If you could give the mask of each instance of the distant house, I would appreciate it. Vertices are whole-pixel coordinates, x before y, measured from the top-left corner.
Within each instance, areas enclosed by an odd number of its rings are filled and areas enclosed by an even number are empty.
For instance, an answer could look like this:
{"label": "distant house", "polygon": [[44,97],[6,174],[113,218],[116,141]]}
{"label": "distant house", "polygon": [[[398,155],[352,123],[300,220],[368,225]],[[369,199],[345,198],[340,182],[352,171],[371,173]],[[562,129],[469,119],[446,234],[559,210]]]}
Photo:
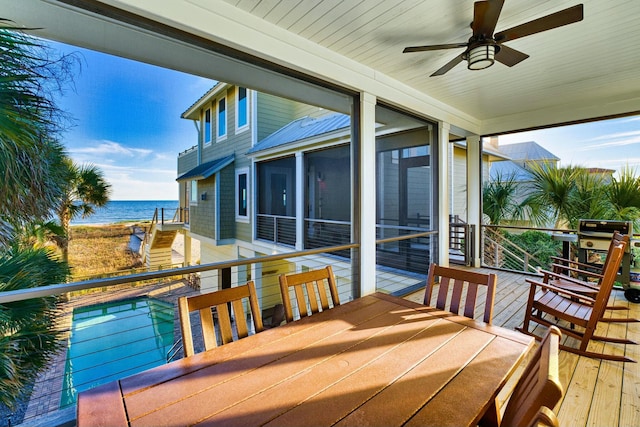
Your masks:
{"label": "distant house", "polygon": [[552,153],[533,141],[529,141],[519,143],[500,145],[498,147],[499,151],[505,156],[505,160],[496,161],[491,163],[489,175],[490,179],[494,181],[501,180],[514,180],[518,185],[516,195],[516,199],[523,200],[528,192],[529,186],[533,179],[530,169],[533,164],[541,165],[546,168],[556,168],[560,159]]}
{"label": "distant house", "polygon": [[495,180],[501,178],[511,177],[518,182],[524,182],[531,181],[531,174],[529,171],[531,164],[543,164],[552,167],[556,167],[560,159],[552,153],[533,141],[501,145],[498,146],[499,151],[505,156],[506,160],[496,161],[491,163],[490,172],[490,179]]}
{"label": "distant house", "polygon": [[[453,141],[453,149],[450,158],[449,182],[451,182],[450,191],[450,210],[452,217],[457,218],[464,222],[468,222],[467,213],[467,147],[466,140]],[[482,182],[486,181],[490,178],[489,174],[491,165],[507,158],[497,147],[497,141],[487,139],[483,141],[482,160]]]}

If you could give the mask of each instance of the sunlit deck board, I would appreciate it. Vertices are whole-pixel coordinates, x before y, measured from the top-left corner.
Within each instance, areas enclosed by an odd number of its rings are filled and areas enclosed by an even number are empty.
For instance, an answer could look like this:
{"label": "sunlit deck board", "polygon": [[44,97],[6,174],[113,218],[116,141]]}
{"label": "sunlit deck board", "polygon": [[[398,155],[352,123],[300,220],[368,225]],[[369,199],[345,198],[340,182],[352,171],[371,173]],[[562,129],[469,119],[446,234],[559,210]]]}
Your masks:
{"label": "sunlit deck board", "polygon": [[[623,427],[640,425],[640,363],[624,363],[592,359],[561,351],[560,356],[560,377],[566,393],[557,410],[561,426],[616,426]],[[529,276],[483,268],[474,270],[485,272],[496,272],[498,279],[494,309],[493,324],[509,328],[514,328],[522,324],[529,287],[525,280]],[[596,334],[615,337],[626,337],[640,343],[640,323],[601,323]],[[627,345],[592,342],[589,349],[614,354],[624,354],[640,362],[640,345]],[[607,312],[607,316],[620,317],[640,318],[640,304],[628,303],[621,290],[614,290],[611,297],[610,305],[624,305],[629,307],[628,311],[619,310]],[[513,383],[507,383],[505,392],[499,396],[500,401],[507,398]],[[416,292],[406,298],[420,302],[424,293]],[[539,326],[535,333],[540,333],[543,328]]]}

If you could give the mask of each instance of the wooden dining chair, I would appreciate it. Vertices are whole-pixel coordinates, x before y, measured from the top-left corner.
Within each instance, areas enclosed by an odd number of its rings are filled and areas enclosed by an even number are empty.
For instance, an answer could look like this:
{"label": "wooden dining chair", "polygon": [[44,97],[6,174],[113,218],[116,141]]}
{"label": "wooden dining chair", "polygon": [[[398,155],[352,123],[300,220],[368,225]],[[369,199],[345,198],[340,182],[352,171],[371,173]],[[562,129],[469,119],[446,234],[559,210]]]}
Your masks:
{"label": "wooden dining chair", "polygon": [[[285,313],[285,318],[288,323],[294,320],[293,305],[289,290],[293,287],[297,309],[300,317],[305,317],[328,309],[332,306],[334,307],[340,305],[336,281],[331,265],[320,269],[305,272],[289,274],[283,274],[279,276],[280,286]],[[328,287],[331,298],[330,302],[326,289]]]}
{"label": "wooden dining chair", "polygon": [[518,381],[507,403],[502,418],[497,412],[498,425],[505,426],[534,426],[538,425],[551,426],[558,426],[557,417],[553,410],[563,396],[563,388],[559,378],[559,342],[562,334],[559,329],[552,326],[547,331],[534,355],[527,365],[522,375]]}
{"label": "wooden dining chair", "polygon": [[[235,335],[237,339],[246,338],[249,334],[245,304],[248,300],[253,324],[256,333],[264,330],[254,282],[250,281],[245,285],[230,288],[191,297],[179,297],[178,304],[181,329],[185,358],[194,354],[194,345],[190,317],[190,313],[195,311],[199,312],[205,351],[217,347],[216,328],[216,323],[222,345],[234,341],[234,329],[232,323],[232,314],[235,325]],[[228,309],[230,305],[233,313]]]}
{"label": "wooden dining chair", "polygon": [[[446,310],[458,314],[462,314],[467,317],[474,319],[479,292],[482,288],[486,288],[486,293],[484,303],[483,321],[491,325],[493,309],[497,279],[496,273],[487,274],[466,270],[440,266],[432,262],[429,269],[425,290],[424,305],[431,306],[431,301],[434,288],[437,283],[435,278],[439,277],[439,287],[435,307],[442,310]],[[464,307],[461,307],[462,298],[466,287],[464,302]],[[447,308],[447,300],[449,300],[449,308]],[[463,308],[463,313],[459,312]]]}
{"label": "wooden dining chair", "polygon": [[611,255],[611,260],[607,265],[597,293],[594,298],[531,279],[525,279],[530,284],[530,288],[523,326],[517,329],[524,333],[535,336],[529,328],[531,322],[550,327],[555,325],[566,335],[579,341],[578,348],[562,345],[562,349],[570,352],[589,357],[615,361],[634,362],[634,360],[624,356],[587,351],[587,347],[592,340],[623,344],[637,344],[629,339],[598,336],[594,334],[605,310],[613,287],[626,245],[626,241],[621,241],[614,246]]}

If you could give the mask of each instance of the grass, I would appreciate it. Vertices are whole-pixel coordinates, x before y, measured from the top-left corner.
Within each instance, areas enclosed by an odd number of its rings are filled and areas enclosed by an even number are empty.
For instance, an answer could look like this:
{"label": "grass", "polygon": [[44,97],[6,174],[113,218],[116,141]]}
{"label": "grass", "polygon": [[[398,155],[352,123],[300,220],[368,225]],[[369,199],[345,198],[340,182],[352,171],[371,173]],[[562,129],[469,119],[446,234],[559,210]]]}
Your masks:
{"label": "grass", "polygon": [[101,276],[110,273],[120,272],[136,268],[141,266],[140,256],[129,251],[128,246],[133,227],[125,224],[110,224],[97,226],[76,226],[72,227],[69,245],[69,263],[72,270],[72,281],[87,279],[89,277]]}

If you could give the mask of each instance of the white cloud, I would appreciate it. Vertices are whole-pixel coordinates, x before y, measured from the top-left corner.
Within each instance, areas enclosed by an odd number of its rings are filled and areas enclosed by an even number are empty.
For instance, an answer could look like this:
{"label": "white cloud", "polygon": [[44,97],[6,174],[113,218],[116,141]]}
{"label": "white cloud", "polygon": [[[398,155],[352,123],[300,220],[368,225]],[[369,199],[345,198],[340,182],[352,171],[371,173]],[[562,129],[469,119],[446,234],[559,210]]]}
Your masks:
{"label": "white cloud", "polygon": [[[640,144],[640,132],[628,132],[624,135],[632,137],[627,138],[619,136],[620,139],[616,141],[607,142],[590,145],[583,147],[580,151],[590,150],[601,149],[609,147],[617,147],[638,144]],[[602,140],[608,140],[616,138],[614,137],[602,138],[594,138],[593,140],[599,139]],[[622,133],[616,135],[623,135]]]}
{"label": "white cloud", "polygon": [[614,139],[640,136],[640,130],[634,130],[634,131],[614,133],[602,135],[591,139],[588,141],[592,141],[609,140]]}
{"label": "white cloud", "polygon": [[96,144],[68,150],[70,155],[77,164],[90,163],[100,169],[111,186],[111,200],[176,200],[178,196],[178,189],[176,181],[177,172],[175,168],[175,158],[165,154],[159,155],[151,150],[125,147],[121,144],[111,141],[100,141]]}
{"label": "white cloud", "polygon": [[150,149],[127,147],[117,142],[105,140],[89,142],[80,147],[73,148],[69,150],[71,155],[78,154],[102,156],[107,155],[116,155],[128,157],[147,156],[154,152]]}

